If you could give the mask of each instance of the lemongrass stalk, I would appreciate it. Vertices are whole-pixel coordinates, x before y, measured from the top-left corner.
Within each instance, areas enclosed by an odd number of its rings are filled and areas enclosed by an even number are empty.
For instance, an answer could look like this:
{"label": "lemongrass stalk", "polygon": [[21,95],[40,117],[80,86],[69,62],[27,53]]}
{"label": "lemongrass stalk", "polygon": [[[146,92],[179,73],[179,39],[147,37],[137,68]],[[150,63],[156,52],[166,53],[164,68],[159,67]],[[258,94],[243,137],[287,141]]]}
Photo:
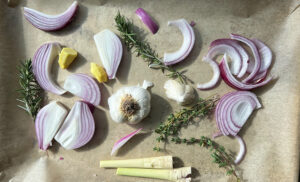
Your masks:
{"label": "lemongrass stalk", "polygon": [[151,178],[167,180],[174,181],[184,181],[189,180],[189,178],[187,178],[187,176],[191,174],[191,167],[181,167],[183,168],[171,169],[150,169],[130,168],[118,168],[116,174],[118,175],[131,176],[138,177]]}
{"label": "lemongrass stalk", "polygon": [[121,167],[130,168],[162,168],[169,169],[173,168],[173,160],[172,156],[159,156],[161,157],[143,158],[136,159],[118,160],[108,160],[100,161],[100,167],[105,168],[117,168]]}

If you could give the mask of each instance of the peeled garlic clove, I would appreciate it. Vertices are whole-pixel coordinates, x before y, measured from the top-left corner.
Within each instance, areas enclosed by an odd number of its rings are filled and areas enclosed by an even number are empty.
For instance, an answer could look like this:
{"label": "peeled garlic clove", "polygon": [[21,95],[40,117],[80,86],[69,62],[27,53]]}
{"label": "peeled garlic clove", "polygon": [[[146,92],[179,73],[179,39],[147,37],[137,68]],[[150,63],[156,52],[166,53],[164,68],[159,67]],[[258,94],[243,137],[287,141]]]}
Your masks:
{"label": "peeled garlic clove", "polygon": [[167,80],[164,85],[164,90],[165,88],[167,97],[173,100],[177,101],[178,104],[182,105],[186,105],[191,103],[195,98],[195,94],[194,90],[191,86],[187,85],[180,84],[180,83],[174,80]]}
{"label": "peeled garlic clove", "polygon": [[150,106],[151,96],[147,88],[153,86],[153,83],[148,81],[144,81],[143,86],[138,86],[124,87],[120,89],[110,97],[109,96],[108,103],[110,111],[110,114],[113,120],[118,123],[124,122],[128,122],[130,124],[136,124],[138,123],[148,115],[150,111]]}

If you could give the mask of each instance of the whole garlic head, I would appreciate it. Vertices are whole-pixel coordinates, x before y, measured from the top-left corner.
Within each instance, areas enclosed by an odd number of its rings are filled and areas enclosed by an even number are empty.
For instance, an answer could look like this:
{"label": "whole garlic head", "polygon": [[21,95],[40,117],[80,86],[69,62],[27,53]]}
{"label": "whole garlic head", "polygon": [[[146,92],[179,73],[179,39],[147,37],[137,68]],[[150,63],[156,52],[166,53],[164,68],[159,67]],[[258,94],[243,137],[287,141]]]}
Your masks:
{"label": "whole garlic head", "polygon": [[165,82],[164,87],[167,97],[173,100],[177,101],[178,104],[182,105],[186,105],[192,103],[195,98],[195,93],[193,88],[189,85],[184,85],[174,80],[169,80]]}
{"label": "whole garlic head", "polygon": [[123,87],[110,97],[108,99],[108,103],[111,117],[116,123],[127,122],[130,124],[137,124],[149,114],[151,106],[150,104],[151,98],[151,96],[147,88],[153,86],[153,83],[145,80],[142,87],[138,85],[138,86]]}

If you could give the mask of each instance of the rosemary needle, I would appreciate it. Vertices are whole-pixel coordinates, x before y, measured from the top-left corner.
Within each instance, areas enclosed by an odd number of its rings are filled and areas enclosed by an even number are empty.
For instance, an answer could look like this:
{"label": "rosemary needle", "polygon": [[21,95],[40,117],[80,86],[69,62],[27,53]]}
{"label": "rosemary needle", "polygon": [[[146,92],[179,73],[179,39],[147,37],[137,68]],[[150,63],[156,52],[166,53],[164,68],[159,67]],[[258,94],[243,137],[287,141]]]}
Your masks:
{"label": "rosemary needle", "polygon": [[42,91],[36,80],[32,71],[32,63],[31,59],[28,60],[23,61],[25,62],[21,62],[19,66],[17,66],[18,72],[18,77],[19,84],[21,88],[17,90],[19,93],[19,98],[16,100],[20,102],[20,105],[16,105],[20,108],[24,110],[25,110],[34,120],[41,106],[42,99],[41,95],[41,91]]}
{"label": "rosemary needle", "polygon": [[187,78],[184,74],[185,70],[180,72],[173,68],[169,66],[164,65],[156,52],[152,49],[147,41],[143,41],[138,37],[136,32],[134,30],[134,26],[131,21],[130,21],[123,16],[122,16],[119,11],[117,15],[115,18],[116,27],[120,33],[123,40],[128,49],[130,49],[134,48],[134,51],[137,55],[141,57],[148,63],[148,67],[154,69],[160,69],[163,73],[165,70],[169,72],[167,75],[169,78],[178,79],[183,83],[187,81],[192,82],[191,80]]}

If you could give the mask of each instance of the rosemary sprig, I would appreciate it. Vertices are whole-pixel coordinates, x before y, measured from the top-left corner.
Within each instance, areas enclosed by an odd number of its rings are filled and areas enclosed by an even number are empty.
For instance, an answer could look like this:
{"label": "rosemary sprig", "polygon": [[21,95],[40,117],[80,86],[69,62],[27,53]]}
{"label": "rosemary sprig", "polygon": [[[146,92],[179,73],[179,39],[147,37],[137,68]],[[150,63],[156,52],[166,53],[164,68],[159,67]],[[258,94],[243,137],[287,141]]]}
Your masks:
{"label": "rosemary sprig", "polygon": [[160,135],[156,138],[157,144],[152,150],[159,151],[163,150],[158,146],[162,142],[166,143],[169,141],[169,137],[171,137],[170,141],[179,144],[183,143],[188,145],[197,144],[201,146],[201,147],[205,147],[211,150],[212,154],[211,155],[214,163],[218,164],[218,166],[226,169],[228,175],[233,175],[237,178],[238,182],[241,179],[239,179],[235,170],[235,165],[232,156],[226,152],[224,147],[218,144],[212,140],[204,136],[198,139],[194,138],[188,139],[178,137],[179,133],[182,127],[185,127],[195,122],[194,119],[197,118],[203,118],[208,116],[214,108],[218,98],[214,97],[206,100],[200,98],[196,104],[190,108],[185,108],[174,114],[170,114],[165,122],[160,124],[158,128],[154,131]]}
{"label": "rosemary sprig", "polygon": [[32,63],[31,59],[28,60],[23,61],[25,62],[21,62],[19,66],[17,66],[19,79],[19,84],[21,88],[17,90],[19,93],[19,97],[17,100],[22,104],[17,106],[29,113],[29,114],[34,120],[36,116],[41,105],[42,100],[41,93],[41,89],[36,80],[32,71]]}
{"label": "rosemary sprig", "polygon": [[183,83],[187,81],[193,82],[191,80],[187,78],[184,74],[185,70],[180,72],[173,68],[168,66],[164,65],[158,55],[151,47],[147,41],[143,41],[138,37],[136,32],[135,32],[133,23],[118,12],[118,13],[115,18],[115,20],[116,26],[121,35],[121,37],[125,43],[125,44],[129,50],[130,49],[134,48],[134,53],[135,51],[136,55],[141,57],[148,63],[148,67],[152,68],[153,69],[160,69],[163,73],[166,69],[169,73],[167,75],[169,78],[178,79]]}

